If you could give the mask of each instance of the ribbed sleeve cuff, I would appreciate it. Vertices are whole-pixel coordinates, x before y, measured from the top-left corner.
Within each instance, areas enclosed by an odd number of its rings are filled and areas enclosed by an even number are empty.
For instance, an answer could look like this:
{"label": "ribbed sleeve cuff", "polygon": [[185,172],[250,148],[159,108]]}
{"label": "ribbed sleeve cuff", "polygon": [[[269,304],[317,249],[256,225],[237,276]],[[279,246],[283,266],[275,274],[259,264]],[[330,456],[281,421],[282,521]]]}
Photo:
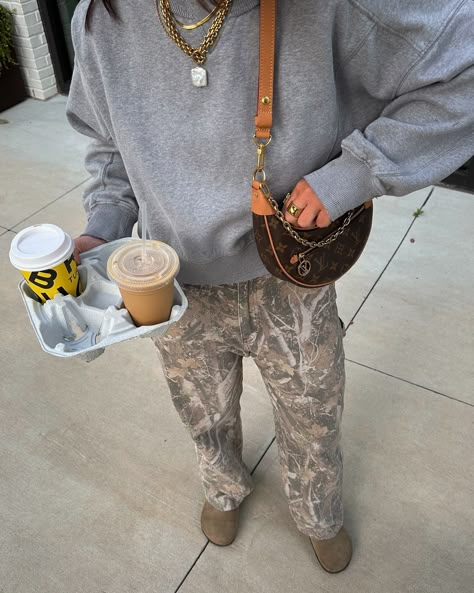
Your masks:
{"label": "ribbed sleeve cuff", "polygon": [[325,207],[333,222],[349,210],[355,208],[368,200],[379,196],[384,193],[383,187],[372,175],[367,165],[344,149],[342,155],[324,166],[320,169],[309,174],[304,177]]}
{"label": "ribbed sleeve cuff", "polygon": [[94,206],[90,214],[87,226],[83,234],[88,235],[108,241],[112,241],[122,238],[131,236],[133,227],[137,219],[135,213],[125,208],[103,204]]}

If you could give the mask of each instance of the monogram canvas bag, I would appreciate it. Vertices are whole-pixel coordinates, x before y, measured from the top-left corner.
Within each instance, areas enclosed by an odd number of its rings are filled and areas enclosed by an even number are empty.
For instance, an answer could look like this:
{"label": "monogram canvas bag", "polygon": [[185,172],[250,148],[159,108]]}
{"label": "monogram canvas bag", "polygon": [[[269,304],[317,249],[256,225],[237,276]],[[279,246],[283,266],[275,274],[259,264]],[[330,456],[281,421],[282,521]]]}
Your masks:
{"label": "monogram canvas bag", "polygon": [[252,206],[253,224],[257,248],[262,261],[269,272],[279,278],[307,288],[318,287],[335,282],[352,267],[361,254],[367,242],[371,228],[373,212],[371,200],[357,208],[349,211],[325,228],[298,229],[286,221],[282,209],[284,205],[273,198],[267,181],[264,165],[266,150],[272,138],[271,133],[272,120],[276,14],[276,0],[260,0],[260,56],[257,113],[255,120],[256,129],[254,139],[257,149],[257,163],[252,182]]}

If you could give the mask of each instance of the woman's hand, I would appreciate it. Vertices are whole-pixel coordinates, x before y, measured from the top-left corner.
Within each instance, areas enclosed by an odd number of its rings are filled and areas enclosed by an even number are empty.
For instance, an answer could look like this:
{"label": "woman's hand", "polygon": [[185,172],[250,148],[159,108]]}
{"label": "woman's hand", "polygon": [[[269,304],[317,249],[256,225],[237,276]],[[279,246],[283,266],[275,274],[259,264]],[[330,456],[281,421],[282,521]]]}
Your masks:
{"label": "woman's hand", "polygon": [[73,256],[77,263],[80,264],[80,253],[87,251],[93,248],[106,242],[107,241],[98,238],[86,235],[84,235],[74,239],[74,244],[75,246]]}
{"label": "woman's hand", "polygon": [[[285,220],[294,226],[303,229],[312,228],[316,226],[321,228],[329,226],[331,222],[330,216],[322,203],[306,181],[302,179],[297,184],[285,204],[284,210]],[[295,214],[289,214],[293,210]]]}

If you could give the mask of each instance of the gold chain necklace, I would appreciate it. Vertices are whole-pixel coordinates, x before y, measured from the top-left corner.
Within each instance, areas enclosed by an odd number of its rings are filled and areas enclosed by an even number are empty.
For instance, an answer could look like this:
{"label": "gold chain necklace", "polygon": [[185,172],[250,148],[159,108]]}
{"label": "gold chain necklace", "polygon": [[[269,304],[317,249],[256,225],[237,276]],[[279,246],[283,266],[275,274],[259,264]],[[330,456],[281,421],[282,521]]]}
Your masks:
{"label": "gold chain necklace", "polygon": [[182,28],[186,30],[193,30],[205,24],[214,17],[219,9],[219,6],[216,6],[209,14],[199,21],[195,23],[186,25],[177,19],[174,14],[174,21]]}
{"label": "gold chain necklace", "polygon": [[201,87],[207,86],[207,72],[202,66],[206,60],[208,52],[212,46],[216,43],[220,31],[225,19],[229,12],[232,4],[232,0],[223,0],[217,8],[214,20],[200,45],[196,48],[192,47],[182,36],[175,25],[175,20],[171,8],[169,0],[155,0],[155,5],[158,16],[165,31],[174,43],[187,55],[191,57],[198,66],[191,70],[192,82],[194,86]]}

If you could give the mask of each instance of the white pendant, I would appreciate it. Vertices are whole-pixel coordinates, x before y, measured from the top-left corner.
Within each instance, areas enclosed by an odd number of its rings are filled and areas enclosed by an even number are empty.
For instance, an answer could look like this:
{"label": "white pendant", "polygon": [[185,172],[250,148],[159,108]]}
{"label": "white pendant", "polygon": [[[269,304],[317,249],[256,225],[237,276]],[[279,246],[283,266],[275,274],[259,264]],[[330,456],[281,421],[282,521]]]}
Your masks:
{"label": "white pendant", "polygon": [[199,87],[203,87],[207,86],[207,71],[200,66],[199,66],[192,69],[191,72],[192,82],[194,86]]}

